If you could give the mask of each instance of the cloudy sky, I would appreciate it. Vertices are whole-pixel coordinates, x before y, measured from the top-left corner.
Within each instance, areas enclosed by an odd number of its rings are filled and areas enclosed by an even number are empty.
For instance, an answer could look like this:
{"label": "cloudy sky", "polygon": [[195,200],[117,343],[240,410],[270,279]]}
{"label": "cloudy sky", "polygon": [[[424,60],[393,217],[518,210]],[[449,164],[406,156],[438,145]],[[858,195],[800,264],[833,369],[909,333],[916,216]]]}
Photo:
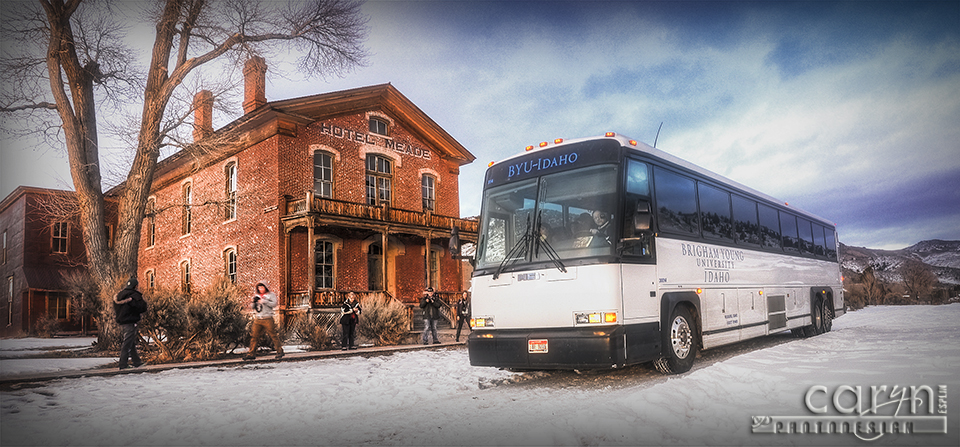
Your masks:
{"label": "cloudy sky", "polygon": [[[960,2],[729,2],[725,1],[589,2],[548,2],[374,1],[363,5],[369,19],[368,64],[340,79],[306,79],[296,76],[268,77],[267,99],[274,100],[390,82],[476,156],[478,161],[461,169],[461,215],[478,215],[483,174],[488,162],[505,158],[543,140],[601,135],[612,130],[657,147],[835,222],[844,244],[880,248],[901,248],[929,238],[960,240]],[[65,158],[50,150],[27,149],[8,139],[2,142],[2,197],[20,184],[63,188],[68,177]]]}

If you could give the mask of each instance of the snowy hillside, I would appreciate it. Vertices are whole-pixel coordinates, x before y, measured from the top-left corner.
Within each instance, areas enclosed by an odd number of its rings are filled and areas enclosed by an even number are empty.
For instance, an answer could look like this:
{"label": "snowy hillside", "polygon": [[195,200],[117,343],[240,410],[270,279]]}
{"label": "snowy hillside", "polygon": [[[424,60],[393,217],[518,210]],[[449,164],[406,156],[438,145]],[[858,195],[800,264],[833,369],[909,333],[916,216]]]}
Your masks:
{"label": "snowy hillside", "polygon": [[933,240],[921,242],[909,247],[899,250],[880,250],[849,246],[841,244],[840,251],[841,264],[843,268],[861,274],[868,266],[872,266],[875,272],[882,278],[890,282],[901,282],[901,277],[899,271],[904,262],[909,260],[922,262],[930,266],[941,282],[947,284],[960,284],[960,241],[952,241]]}
{"label": "snowy hillside", "polygon": [[[807,339],[792,339],[787,333],[704,352],[691,372],[677,376],[661,376],[648,365],[602,372],[517,373],[469,366],[465,348],[409,352],[391,355],[263,364],[64,380],[0,393],[0,445],[345,445],[872,445],[960,445],[960,303],[944,306],[874,306],[838,317],[830,333]],[[763,432],[764,422],[788,417],[844,419],[865,423],[876,417],[926,417],[935,434],[885,434],[868,443],[851,434],[776,434],[755,432],[754,423]],[[934,412],[928,413],[925,399],[913,413],[909,401],[897,400],[908,386],[928,386],[935,395]],[[841,415],[837,409],[855,408],[854,391],[861,388],[861,410]]]}

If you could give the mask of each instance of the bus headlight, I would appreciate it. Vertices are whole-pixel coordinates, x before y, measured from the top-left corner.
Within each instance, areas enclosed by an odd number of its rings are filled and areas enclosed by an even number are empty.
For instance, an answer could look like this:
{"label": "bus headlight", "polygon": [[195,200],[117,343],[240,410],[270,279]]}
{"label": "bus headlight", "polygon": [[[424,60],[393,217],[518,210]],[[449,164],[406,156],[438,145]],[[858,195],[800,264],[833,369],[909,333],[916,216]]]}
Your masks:
{"label": "bus headlight", "polygon": [[616,323],[618,320],[616,312],[574,312],[575,324],[579,325],[584,324],[607,324]]}
{"label": "bus headlight", "polygon": [[479,317],[477,318],[471,318],[470,323],[471,327],[476,328],[495,327],[493,317]]}

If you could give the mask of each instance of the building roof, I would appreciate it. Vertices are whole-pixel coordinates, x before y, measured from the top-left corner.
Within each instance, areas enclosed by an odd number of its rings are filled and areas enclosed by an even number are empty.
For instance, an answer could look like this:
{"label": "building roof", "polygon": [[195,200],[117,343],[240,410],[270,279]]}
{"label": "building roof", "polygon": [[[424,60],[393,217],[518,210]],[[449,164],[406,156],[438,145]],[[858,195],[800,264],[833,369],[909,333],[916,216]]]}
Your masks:
{"label": "building roof", "polygon": [[[155,185],[177,178],[182,171],[198,165],[206,165],[211,162],[228,157],[252,145],[278,134],[284,134],[296,125],[304,126],[320,120],[375,110],[381,110],[403,123],[406,130],[428,144],[445,158],[455,161],[460,166],[473,162],[477,158],[390,83],[382,84],[314,95],[269,102],[215,131],[211,138],[225,138],[233,144],[212,154],[208,153],[199,159],[188,150],[182,150],[160,161],[155,174]],[[123,184],[112,189],[109,193],[117,193]]]}

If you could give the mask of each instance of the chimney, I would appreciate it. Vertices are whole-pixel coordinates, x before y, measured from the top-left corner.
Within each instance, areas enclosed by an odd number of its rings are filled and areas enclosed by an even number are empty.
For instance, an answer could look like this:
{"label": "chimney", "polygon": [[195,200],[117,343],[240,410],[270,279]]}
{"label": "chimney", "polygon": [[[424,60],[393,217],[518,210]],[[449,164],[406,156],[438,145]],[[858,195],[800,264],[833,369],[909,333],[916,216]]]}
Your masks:
{"label": "chimney", "polygon": [[213,133],[212,120],[213,94],[208,90],[202,90],[195,95],[193,100],[194,114],[194,123],[193,140],[196,142],[208,136]]}
{"label": "chimney", "polygon": [[245,92],[243,105],[244,113],[249,113],[266,103],[265,92],[265,80],[266,64],[264,58],[257,55],[246,61],[243,72]]}

